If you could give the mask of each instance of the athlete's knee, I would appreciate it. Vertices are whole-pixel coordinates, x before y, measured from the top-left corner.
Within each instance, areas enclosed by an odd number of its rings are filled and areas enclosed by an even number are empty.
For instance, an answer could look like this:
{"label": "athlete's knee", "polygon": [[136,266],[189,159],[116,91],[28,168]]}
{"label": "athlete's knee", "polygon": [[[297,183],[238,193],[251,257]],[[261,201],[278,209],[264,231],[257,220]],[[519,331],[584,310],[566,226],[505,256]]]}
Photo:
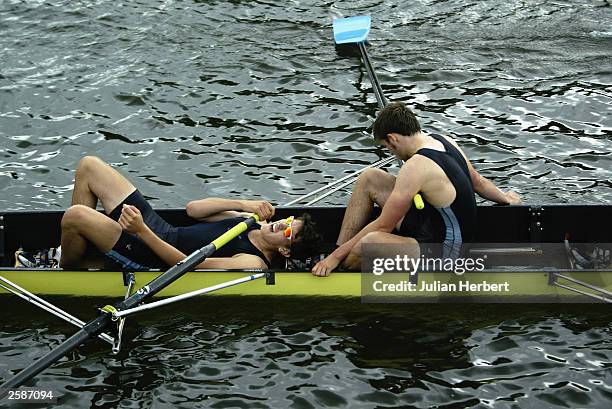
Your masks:
{"label": "athlete's knee", "polygon": [[95,211],[95,210],[83,205],[74,205],[67,209],[62,218],[61,223],[62,230],[71,229],[78,229],[79,225],[80,227],[86,219],[91,213],[91,211]]}
{"label": "athlete's knee", "polygon": [[365,170],[359,175],[357,182],[360,183],[365,184],[365,183],[369,184],[375,182],[376,182],[376,180],[380,178],[380,172],[385,172],[380,169],[374,168],[369,168]]}
{"label": "athlete's knee", "polygon": [[89,155],[83,157],[79,162],[77,169],[77,175],[83,176],[88,175],[94,174],[102,168],[106,163],[96,156]]}
{"label": "athlete's knee", "polygon": [[370,232],[365,235],[360,241],[362,244],[370,244],[379,243],[383,242],[382,235],[383,237],[384,233],[377,231],[373,231],[375,232]]}
{"label": "athlete's knee", "polygon": [[357,183],[361,189],[367,192],[372,196],[375,196],[378,191],[386,188],[386,184],[389,174],[381,169],[375,168],[370,168],[362,172],[358,178]]}
{"label": "athlete's knee", "polygon": [[419,243],[416,239],[412,238],[406,238],[405,243],[403,246],[406,255],[410,257],[415,259],[419,257],[421,253],[421,247]]}

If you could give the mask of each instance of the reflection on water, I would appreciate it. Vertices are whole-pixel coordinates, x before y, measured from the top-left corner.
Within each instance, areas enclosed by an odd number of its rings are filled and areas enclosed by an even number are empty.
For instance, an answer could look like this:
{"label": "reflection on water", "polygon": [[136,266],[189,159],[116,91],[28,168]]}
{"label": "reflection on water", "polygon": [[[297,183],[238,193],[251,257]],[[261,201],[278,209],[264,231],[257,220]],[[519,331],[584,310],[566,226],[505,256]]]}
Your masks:
{"label": "reflection on water", "polygon": [[[358,58],[337,54],[332,38],[331,17],[360,14],[373,15],[369,50],[388,98],[404,100],[416,109],[426,130],[450,134],[460,141],[480,171],[501,185],[519,190],[529,203],[608,203],[611,197],[612,144],[610,55],[612,12],[607,2],[440,2],[425,0],[407,6],[400,2],[294,2],[276,5],[264,2],[132,2],[125,4],[101,0],[78,2],[3,2],[0,6],[0,48],[3,62],[0,72],[0,208],[5,209],[38,209],[67,207],[76,163],[84,154],[96,154],[123,170],[158,207],[180,207],[191,199],[207,195],[265,197],[279,205],[386,155],[364,132],[376,112],[375,100]],[[332,197],[328,203],[345,204],[346,193]]]}
{"label": "reflection on water", "polygon": [[[35,385],[57,391],[65,407],[142,407],[146,406],[203,407],[393,407],[403,405],[417,408],[440,407],[608,407],[611,397],[612,341],[608,307],[601,305],[548,306],[474,305],[374,305],[339,299],[319,299],[243,298],[237,299],[202,298],[128,320],[123,351],[113,357],[101,342],[92,343],[41,375]],[[2,340],[0,378],[36,358],[74,331],[54,318],[36,313],[33,307],[23,307],[0,332]],[[92,315],[91,299],[56,300],[69,310]],[[0,302],[7,308],[9,300],[5,296]]]}

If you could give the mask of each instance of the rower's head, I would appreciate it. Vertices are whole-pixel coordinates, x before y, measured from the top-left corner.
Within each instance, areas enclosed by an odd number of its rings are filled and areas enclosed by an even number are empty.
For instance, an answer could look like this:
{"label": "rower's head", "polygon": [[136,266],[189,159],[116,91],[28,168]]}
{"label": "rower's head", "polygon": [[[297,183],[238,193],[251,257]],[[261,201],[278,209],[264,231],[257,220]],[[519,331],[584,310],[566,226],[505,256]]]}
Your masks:
{"label": "rower's head", "polygon": [[322,239],[317,230],[316,225],[308,213],[304,213],[298,218],[291,217],[268,224],[269,227],[264,231],[267,240],[271,246],[275,247],[282,256],[303,260],[311,256],[317,252]]}
{"label": "rower's head", "polygon": [[393,153],[397,155],[402,159],[406,159],[413,155],[412,148],[414,137],[420,134],[421,128],[419,123],[414,113],[402,102],[394,102],[389,104],[379,112],[373,126],[373,134],[376,140],[382,144]]}

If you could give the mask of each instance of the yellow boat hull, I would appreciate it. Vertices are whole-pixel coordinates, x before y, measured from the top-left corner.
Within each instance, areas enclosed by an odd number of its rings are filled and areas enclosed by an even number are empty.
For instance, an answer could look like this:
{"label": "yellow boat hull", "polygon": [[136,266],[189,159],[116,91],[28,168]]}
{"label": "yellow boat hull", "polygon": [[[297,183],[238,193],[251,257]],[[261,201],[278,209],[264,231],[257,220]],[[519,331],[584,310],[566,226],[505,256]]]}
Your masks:
{"label": "yellow boat hull", "polygon": [[[573,302],[594,301],[587,297],[551,284],[549,272],[483,272],[467,274],[460,276],[446,272],[439,273],[433,272],[421,273],[411,290],[401,291],[400,283],[407,287],[407,274],[388,275],[384,279],[384,283],[398,283],[394,290],[375,292],[373,287],[382,288],[380,278],[371,274],[363,275],[358,272],[337,272],[328,277],[316,277],[307,272],[275,272],[275,284],[269,286],[264,278],[216,291],[213,295],[273,296],[360,297],[364,295],[373,296],[370,301],[416,302],[460,299],[473,302],[521,302],[529,300],[547,302],[562,301]],[[1,276],[37,295],[59,295],[105,297],[123,297],[126,290],[121,272],[105,271],[80,271],[5,269],[0,271]],[[211,286],[253,274],[252,272],[227,272],[195,271],[186,274],[156,296],[172,296]],[[595,272],[569,272],[564,274],[612,293],[612,271],[599,271]],[[157,276],[160,272],[135,272],[136,289],[148,283]],[[486,282],[488,286],[478,285]],[[0,293],[7,291],[0,289]]]}

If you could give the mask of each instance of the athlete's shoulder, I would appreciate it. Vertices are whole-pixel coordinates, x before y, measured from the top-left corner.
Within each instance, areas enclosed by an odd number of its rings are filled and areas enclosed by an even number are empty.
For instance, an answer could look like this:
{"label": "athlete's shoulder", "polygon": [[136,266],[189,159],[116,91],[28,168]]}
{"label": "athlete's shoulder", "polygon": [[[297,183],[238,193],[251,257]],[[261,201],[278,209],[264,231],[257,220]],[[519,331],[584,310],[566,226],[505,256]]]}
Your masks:
{"label": "athlete's shoulder", "polygon": [[430,160],[428,157],[417,152],[407,160],[405,162],[401,168],[414,166],[422,164]]}
{"label": "athlete's shoulder", "polygon": [[466,161],[467,162],[468,162],[468,158],[467,156],[456,140],[451,137],[446,135],[442,135],[442,137],[446,140],[457,149],[462,156],[463,156]]}
{"label": "athlete's shoulder", "polygon": [[419,154],[415,154],[404,163],[401,168],[398,174],[397,178],[400,180],[412,180],[426,178],[428,174],[435,170],[437,166],[434,161],[427,157]]}
{"label": "athlete's shoulder", "polygon": [[455,139],[448,135],[444,134],[436,134],[438,135],[442,137],[442,138],[456,147],[459,148],[459,145]]}
{"label": "athlete's shoulder", "polygon": [[401,170],[418,168],[430,165],[434,163],[428,156],[421,154],[417,152],[404,163]]}

